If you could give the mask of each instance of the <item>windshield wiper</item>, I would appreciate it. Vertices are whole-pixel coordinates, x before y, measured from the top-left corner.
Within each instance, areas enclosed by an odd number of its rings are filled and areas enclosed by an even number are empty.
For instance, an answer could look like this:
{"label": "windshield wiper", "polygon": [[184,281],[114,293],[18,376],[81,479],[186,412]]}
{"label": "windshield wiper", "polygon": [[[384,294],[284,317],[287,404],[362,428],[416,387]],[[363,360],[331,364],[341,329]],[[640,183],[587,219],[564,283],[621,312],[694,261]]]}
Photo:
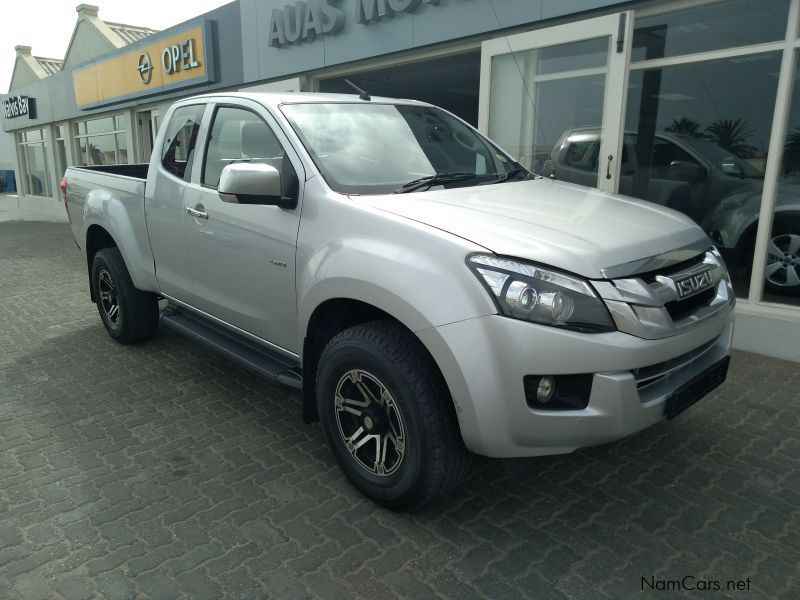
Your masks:
{"label": "windshield wiper", "polygon": [[495,184],[505,182],[510,180],[516,177],[521,174],[524,175],[523,179],[529,179],[531,174],[521,167],[517,167],[512,169],[505,173],[501,175],[497,176],[497,178],[486,182],[480,185]]}
{"label": "windshield wiper", "polygon": [[445,183],[465,180],[474,178],[478,175],[474,173],[464,172],[444,172],[410,181],[392,193],[396,194],[401,193],[407,193],[416,191],[422,188],[428,189],[434,185],[440,183]]}

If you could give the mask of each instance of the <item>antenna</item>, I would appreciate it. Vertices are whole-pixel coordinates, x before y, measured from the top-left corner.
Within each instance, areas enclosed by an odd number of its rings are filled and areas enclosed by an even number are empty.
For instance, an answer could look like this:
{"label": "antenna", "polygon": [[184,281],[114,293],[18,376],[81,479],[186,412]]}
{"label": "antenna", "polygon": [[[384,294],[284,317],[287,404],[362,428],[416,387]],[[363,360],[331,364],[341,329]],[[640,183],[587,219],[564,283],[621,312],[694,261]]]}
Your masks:
{"label": "antenna", "polygon": [[354,89],[359,92],[359,97],[361,100],[370,101],[372,97],[365,91],[348,79],[345,78],[344,81],[350,86]]}

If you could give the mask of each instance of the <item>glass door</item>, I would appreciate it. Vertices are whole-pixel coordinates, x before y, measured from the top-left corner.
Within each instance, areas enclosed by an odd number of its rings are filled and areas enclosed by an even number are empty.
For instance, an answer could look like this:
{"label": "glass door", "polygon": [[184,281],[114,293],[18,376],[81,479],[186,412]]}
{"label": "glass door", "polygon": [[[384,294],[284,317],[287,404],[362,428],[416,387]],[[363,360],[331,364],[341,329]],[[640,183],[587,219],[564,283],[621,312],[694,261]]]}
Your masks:
{"label": "glass door", "polygon": [[540,174],[612,192],[616,190],[623,155],[621,130],[624,112],[626,69],[630,52],[630,13],[621,13],[485,41],[482,46],[479,128],[527,167]]}

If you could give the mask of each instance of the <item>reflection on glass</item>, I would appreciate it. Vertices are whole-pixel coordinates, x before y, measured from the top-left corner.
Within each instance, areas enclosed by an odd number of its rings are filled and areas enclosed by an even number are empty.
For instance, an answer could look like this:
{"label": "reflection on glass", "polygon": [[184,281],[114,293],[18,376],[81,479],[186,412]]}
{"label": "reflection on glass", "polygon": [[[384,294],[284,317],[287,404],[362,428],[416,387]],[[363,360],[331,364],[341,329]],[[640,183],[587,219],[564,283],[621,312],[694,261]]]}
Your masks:
{"label": "reflection on glass", "polygon": [[780,178],[778,184],[773,220],[767,250],[763,296],[763,300],[788,304],[800,305],[800,62],[798,62],[794,77],[794,86],[792,91],[790,111],[784,143]]}
{"label": "reflection on glass", "polygon": [[[629,157],[620,177],[620,192],[670,207],[685,213],[701,225],[726,257],[738,296],[747,295],[753,257],[754,223],[759,211],[773,111],[763,109],[774,106],[781,59],[780,52],[775,52],[707,62],[633,71],[630,77],[626,122],[626,150]],[[735,81],[747,82],[732,93],[730,83]]]}
{"label": "reflection on glass", "polygon": [[57,139],[55,143],[56,155],[57,175],[60,179],[63,175],[67,165],[65,140],[61,139]]}
{"label": "reflection on glass", "polygon": [[636,61],[676,56],[733,47],[783,40],[785,36],[790,0],[729,0],[645,18],[637,18],[634,31],[634,44],[632,60]]}
{"label": "reflection on glass", "polygon": [[117,164],[128,164],[128,154],[126,142],[126,136],[123,132],[123,134],[118,134],[114,137],[116,137],[117,152],[117,156],[116,160]]}
{"label": "reflection on glass", "polygon": [[492,61],[489,115],[489,136],[514,155],[527,167],[540,174],[549,175],[558,170],[553,154],[581,152],[581,163],[576,170],[581,184],[595,186],[597,169],[596,156],[592,157],[592,151],[599,151],[599,134],[597,147],[591,150],[586,147],[565,148],[563,143],[569,135],[578,133],[586,126],[596,129],[602,119],[606,67],[609,41],[607,37],[598,38],[493,57]]}
{"label": "reflection on glass", "polygon": [[606,37],[592,39],[542,48],[536,54],[537,63],[536,73],[540,75],[556,73],[573,70],[600,67],[606,67],[609,41]]}
{"label": "reflection on glass", "polygon": [[91,161],[93,165],[111,165],[116,164],[114,135],[107,135],[105,136],[93,136],[88,138],[89,144],[89,150],[91,157]]}
{"label": "reflection on glass", "polygon": [[45,145],[42,143],[36,143],[25,146],[25,155],[28,184],[28,192],[34,195],[48,196],[52,193],[45,151]]}
{"label": "reflection on glass", "polygon": [[106,133],[114,130],[114,122],[112,117],[106,117],[108,118],[95,119],[87,121],[88,133]]}
{"label": "reflection on glass", "polygon": [[437,183],[437,187],[457,187],[492,182],[515,170],[515,165],[503,154],[461,121],[435,107],[404,105],[372,104],[362,102],[333,104],[286,104],[282,109],[331,188],[340,193],[365,195],[390,193],[424,178],[440,175],[457,176],[455,181]]}

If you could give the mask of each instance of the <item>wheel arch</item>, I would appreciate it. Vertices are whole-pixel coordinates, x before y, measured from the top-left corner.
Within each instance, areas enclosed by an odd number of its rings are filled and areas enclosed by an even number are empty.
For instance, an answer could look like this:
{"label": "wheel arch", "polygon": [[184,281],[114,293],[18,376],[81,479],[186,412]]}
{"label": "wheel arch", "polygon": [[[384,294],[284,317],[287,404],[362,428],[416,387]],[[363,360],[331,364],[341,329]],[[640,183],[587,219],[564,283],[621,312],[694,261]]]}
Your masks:
{"label": "wheel arch", "polygon": [[417,340],[427,355],[450,396],[450,409],[460,428],[456,408],[449,385],[437,362],[422,339],[402,320],[379,307],[364,301],[345,297],[329,298],[318,305],[313,311],[308,321],[302,349],[303,379],[303,422],[308,423],[316,422],[318,418],[316,398],[316,377],[319,359],[324,348],[332,338],[342,331],[359,324],[380,320],[392,321],[400,326]]}
{"label": "wheel arch", "polygon": [[91,275],[94,258],[97,252],[105,248],[115,247],[119,248],[119,246],[114,238],[106,229],[101,226],[96,224],[91,224],[87,230],[85,244],[85,248],[87,260],[87,267],[89,282],[90,295],[92,302],[96,302],[94,291],[91,282]]}

